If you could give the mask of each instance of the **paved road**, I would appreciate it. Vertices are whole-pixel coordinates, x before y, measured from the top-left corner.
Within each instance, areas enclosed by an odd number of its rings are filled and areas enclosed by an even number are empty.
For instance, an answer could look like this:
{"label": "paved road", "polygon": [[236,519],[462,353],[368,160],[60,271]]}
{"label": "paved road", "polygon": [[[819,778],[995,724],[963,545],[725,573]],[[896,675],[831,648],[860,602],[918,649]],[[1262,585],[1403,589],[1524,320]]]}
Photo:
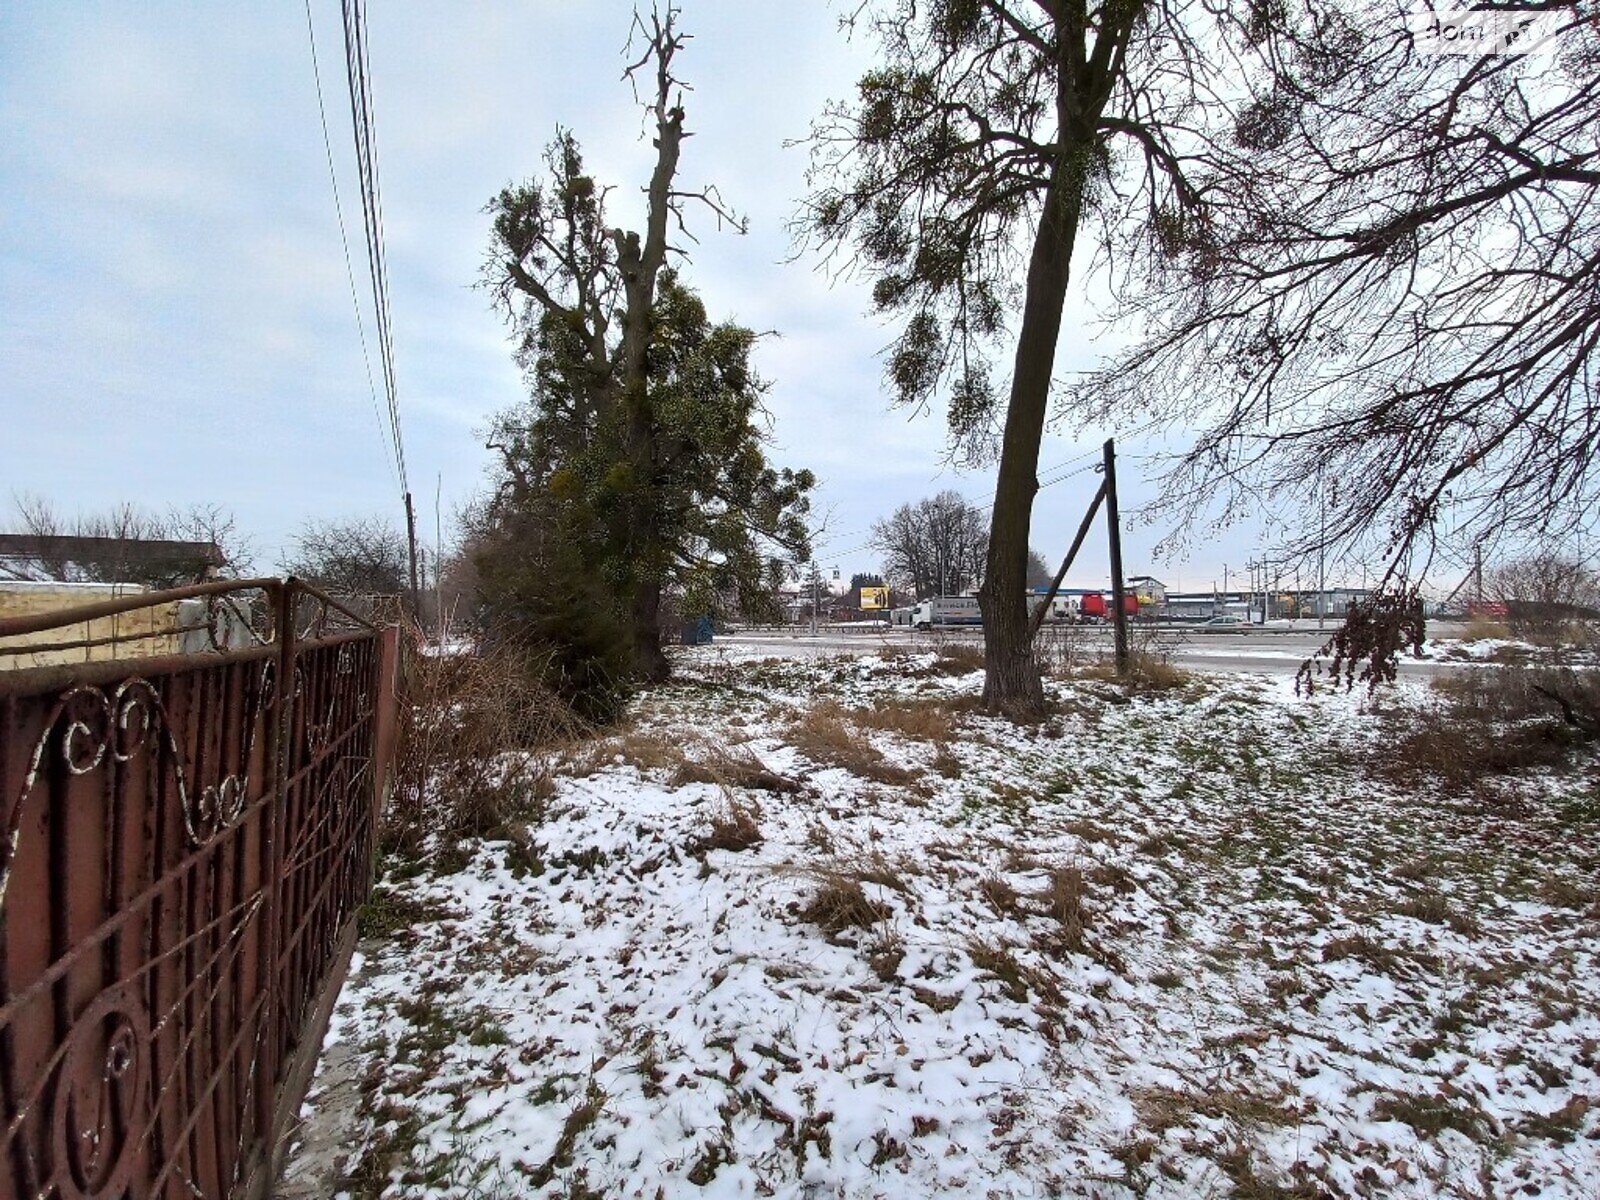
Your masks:
{"label": "paved road", "polygon": [[[1251,629],[1135,629],[1134,645],[1151,645],[1187,669],[1220,673],[1247,672],[1291,675],[1323,645],[1331,629],[1319,632],[1311,622],[1309,628]],[[982,644],[982,634],[977,629],[927,632],[882,628],[823,630],[815,639],[805,632],[757,631],[718,635],[715,644],[741,651],[793,658],[824,657],[850,653],[871,653],[885,646],[925,648],[949,641]],[[1087,654],[1110,654],[1113,642],[1110,627],[1071,627],[1046,630],[1042,637],[1069,640],[1075,652]],[[1459,668],[1459,664],[1429,660],[1401,659],[1401,674],[1427,677]],[[1432,636],[1449,636],[1448,630],[1429,628]]]}

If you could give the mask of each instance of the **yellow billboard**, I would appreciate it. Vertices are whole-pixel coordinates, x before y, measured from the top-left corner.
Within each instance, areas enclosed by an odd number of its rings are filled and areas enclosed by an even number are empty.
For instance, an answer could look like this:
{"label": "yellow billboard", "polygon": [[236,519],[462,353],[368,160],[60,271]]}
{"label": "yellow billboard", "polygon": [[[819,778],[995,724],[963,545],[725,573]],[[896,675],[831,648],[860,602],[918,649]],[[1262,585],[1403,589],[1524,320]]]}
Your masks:
{"label": "yellow billboard", "polygon": [[886,587],[875,587],[865,586],[860,589],[860,607],[863,611],[868,610],[882,610],[890,607],[890,589]]}

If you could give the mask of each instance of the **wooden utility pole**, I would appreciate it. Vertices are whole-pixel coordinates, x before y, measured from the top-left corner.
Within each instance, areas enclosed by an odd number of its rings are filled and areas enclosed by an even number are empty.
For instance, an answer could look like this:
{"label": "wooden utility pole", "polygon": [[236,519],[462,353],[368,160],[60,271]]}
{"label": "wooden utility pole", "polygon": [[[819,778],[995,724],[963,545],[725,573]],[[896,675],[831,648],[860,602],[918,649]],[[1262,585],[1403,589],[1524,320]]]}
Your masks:
{"label": "wooden utility pole", "polygon": [[1318,576],[1318,629],[1324,628],[1327,603],[1327,591],[1325,561],[1327,535],[1326,530],[1326,494],[1322,473],[1319,469],[1318,480],[1319,510]]}
{"label": "wooden utility pole", "polygon": [[438,639],[440,646],[444,644],[446,632],[446,622],[442,596],[442,566],[444,559],[442,551],[442,521],[441,510],[442,488],[442,470],[438,475],[436,481],[435,516],[435,560],[434,585]]}
{"label": "wooden utility pole", "polygon": [[811,588],[812,594],[811,617],[811,635],[814,639],[818,634],[819,579],[819,569],[813,557],[811,564]]}
{"label": "wooden utility pole", "polygon": [[404,496],[407,526],[409,568],[410,602],[412,617],[415,621],[418,613],[419,593],[418,564],[415,513],[411,492],[407,491]]}
{"label": "wooden utility pole", "polygon": [[1114,611],[1115,657],[1118,674],[1127,674],[1130,663],[1118,502],[1116,481],[1114,439],[1108,438],[1104,445],[1104,485],[1107,514]]}

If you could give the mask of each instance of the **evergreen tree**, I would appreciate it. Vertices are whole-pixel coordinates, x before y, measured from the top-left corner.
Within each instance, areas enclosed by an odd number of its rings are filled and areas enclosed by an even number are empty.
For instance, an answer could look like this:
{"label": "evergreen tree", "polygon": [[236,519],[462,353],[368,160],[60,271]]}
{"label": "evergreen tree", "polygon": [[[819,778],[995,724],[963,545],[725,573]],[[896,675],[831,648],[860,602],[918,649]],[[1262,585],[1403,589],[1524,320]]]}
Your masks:
{"label": "evergreen tree", "polygon": [[488,615],[554,647],[555,685],[594,717],[613,713],[642,671],[628,649],[635,643],[633,600],[643,585],[655,591],[655,612],[667,594],[684,615],[740,613],[771,620],[782,559],[808,553],[805,519],[814,478],[810,472],[775,468],[765,460],[762,397],[766,386],[749,363],[756,336],[736,323],[711,324],[702,301],[668,268],[659,279],[646,374],[645,404],[652,455],[643,465],[629,453],[630,427],[638,415],[625,406],[586,403],[586,355],[562,322],[545,314],[528,343],[530,399],[498,420],[491,444],[502,458],[495,493],[476,523],[477,560]]}

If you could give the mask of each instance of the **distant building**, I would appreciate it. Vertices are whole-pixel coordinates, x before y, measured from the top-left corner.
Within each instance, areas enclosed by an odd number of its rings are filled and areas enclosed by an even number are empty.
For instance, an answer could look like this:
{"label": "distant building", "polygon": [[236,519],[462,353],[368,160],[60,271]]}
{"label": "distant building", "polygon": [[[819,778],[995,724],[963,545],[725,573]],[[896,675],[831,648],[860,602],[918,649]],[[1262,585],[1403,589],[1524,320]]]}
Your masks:
{"label": "distant building", "polygon": [[1166,585],[1162,581],[1149,576],[1134,576],[1125,580],[1125,590],[1137,596],[1141,612],[1153,612],[1159,615],[1164,612],[1168,597]]}
{"label": "distant building", "polygon": [[[1160,615],[1166,619],[1177,621],[1203,621],[1221,617],[1242,618],[1258,621],[1262,619],[1263,597],[1260,591],[1238,590],[1223,592],[1213,590],[1201,592],[1165,592]],[[1351,604],[1362,601],[1370,595],[1370,589],[1331,587],[1322,592],[1312,589],[1282,589],[1269,592],[1265,598],[1266,620],[1324,617],[1342,619]]]}
{"label": "distant building", "polygon": [[12,576],[39,581],[81,579],[163,581],[157,586],[174,586],[213,577],[228,563],[223,549],[214,542],[126,537],[87,536],[62,534],[0,533],[0,565]]}

